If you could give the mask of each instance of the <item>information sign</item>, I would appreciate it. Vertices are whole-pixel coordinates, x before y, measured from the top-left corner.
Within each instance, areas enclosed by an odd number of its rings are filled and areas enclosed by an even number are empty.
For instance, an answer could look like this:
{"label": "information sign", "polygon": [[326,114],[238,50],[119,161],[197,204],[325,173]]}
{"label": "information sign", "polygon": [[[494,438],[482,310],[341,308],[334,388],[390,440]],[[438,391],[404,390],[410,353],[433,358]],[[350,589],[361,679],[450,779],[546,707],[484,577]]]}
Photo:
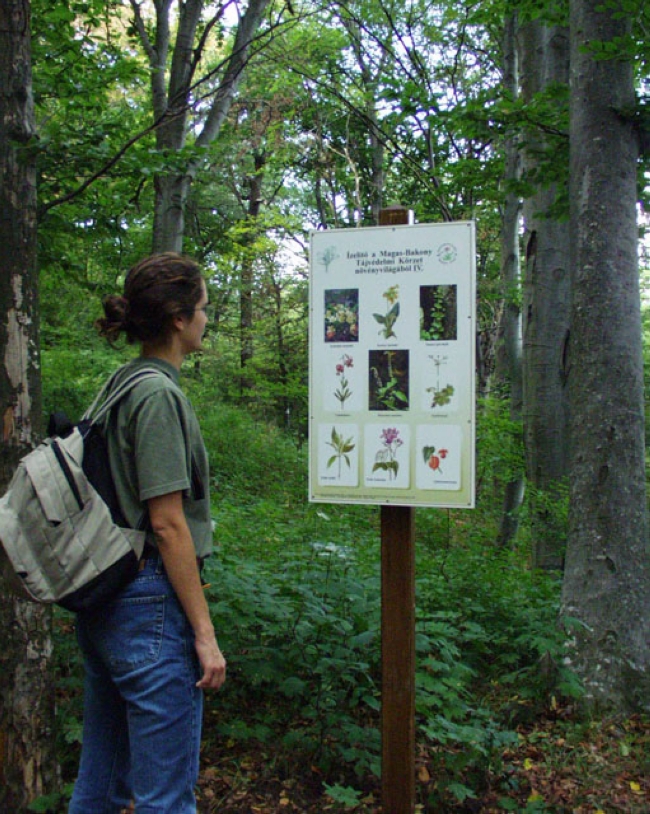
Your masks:
{"label": "information sign", "polygon": [[474,222],[461,222],[315,231],[311,234],[309,485],[310,501],[469,508],[474,506],[475,454],[475,235]]}

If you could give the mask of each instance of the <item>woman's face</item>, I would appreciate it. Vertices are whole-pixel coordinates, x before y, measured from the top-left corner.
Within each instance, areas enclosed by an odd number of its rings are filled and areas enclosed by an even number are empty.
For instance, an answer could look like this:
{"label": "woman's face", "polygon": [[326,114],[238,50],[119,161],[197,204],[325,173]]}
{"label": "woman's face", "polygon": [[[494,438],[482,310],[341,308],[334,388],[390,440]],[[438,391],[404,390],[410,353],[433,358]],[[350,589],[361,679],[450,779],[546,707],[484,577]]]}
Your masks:
{"label": "woman's face", "polygon": [[180,336],[183,352],[183,356],[202,349],[202,340],[208,320],[205,309],[208,304],[208,300],[206,286],[204,281],[202,281],[202,293],[200,298],[191,317],[182,317],[183,325],[180,332]]}

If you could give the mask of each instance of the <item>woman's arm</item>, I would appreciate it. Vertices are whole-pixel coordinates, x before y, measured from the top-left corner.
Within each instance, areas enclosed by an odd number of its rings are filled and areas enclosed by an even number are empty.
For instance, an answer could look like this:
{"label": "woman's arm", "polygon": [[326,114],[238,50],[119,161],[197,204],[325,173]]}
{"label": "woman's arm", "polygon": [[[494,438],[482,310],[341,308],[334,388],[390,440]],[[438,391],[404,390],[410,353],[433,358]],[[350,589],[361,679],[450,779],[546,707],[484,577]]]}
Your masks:
{"label": "woman's arm", "polygon": [[201,583],[194,546],[183,508],[181,492],[174,492],[147,500],[150,520],[167,574],[195,634],[195,646],[204,674],[196,686],[206,689],[218,689],[223,685],[226,675],[226,662],[219,648]]}

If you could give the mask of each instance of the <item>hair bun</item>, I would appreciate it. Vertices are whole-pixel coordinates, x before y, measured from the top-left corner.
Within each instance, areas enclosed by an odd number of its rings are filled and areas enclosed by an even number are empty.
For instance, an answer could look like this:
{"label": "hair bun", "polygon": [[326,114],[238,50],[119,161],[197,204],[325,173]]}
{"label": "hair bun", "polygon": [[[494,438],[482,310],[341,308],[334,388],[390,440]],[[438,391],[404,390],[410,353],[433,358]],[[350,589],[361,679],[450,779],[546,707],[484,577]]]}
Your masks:
{"label": "hair bun", "polygon": [[128,301],[124,296],[118,295],[110,295],[103,300],[104,316],[96,321],[96,326],[100,335],[106,338],[111,342],[116,341],[121,333],[126,330],[128,319],[129,305]]}

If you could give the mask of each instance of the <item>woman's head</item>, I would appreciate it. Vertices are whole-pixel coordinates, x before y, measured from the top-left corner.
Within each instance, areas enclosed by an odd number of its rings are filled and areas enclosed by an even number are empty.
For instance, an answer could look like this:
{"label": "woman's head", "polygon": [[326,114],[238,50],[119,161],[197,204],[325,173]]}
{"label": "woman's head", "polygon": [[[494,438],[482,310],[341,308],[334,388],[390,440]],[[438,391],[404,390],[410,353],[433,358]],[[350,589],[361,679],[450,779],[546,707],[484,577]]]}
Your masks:
{"label": "woman's head", "polygon": [[130,269],[125,280],[123,296],[111,295],[104,302],[104,317],[96,322],[101,335],[113,343],[124,332],[129,345],[135,342],[154,343],[164,341],[171,332],[174,318],[178,316],[191,317],[204,294],[205,288],[199,265],[189,258],[175,253],[167,252],[146,257]]}

